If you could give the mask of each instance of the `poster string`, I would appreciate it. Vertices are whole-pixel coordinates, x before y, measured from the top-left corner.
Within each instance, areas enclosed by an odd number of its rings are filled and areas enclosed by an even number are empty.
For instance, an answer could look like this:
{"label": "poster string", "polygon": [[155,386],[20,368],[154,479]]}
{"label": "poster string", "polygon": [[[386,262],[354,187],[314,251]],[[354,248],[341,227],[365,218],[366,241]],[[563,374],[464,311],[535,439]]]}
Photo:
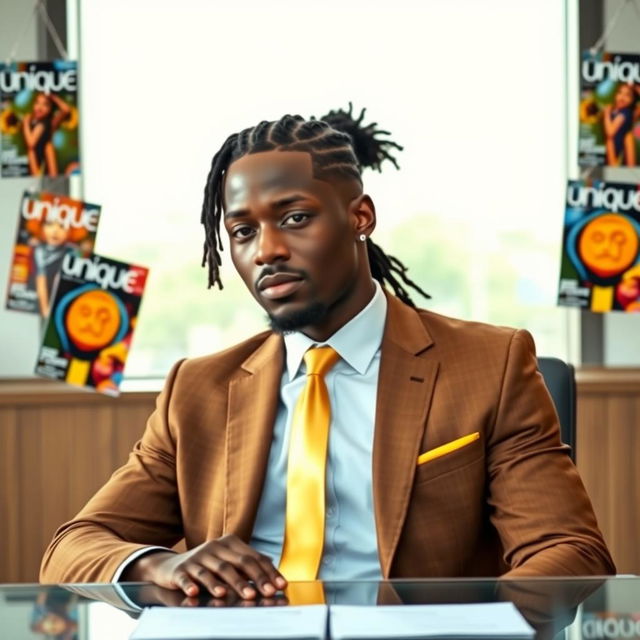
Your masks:
{"label": "poster string", "polygon": [[637,7],[632,0],[625,0],[620,2],[616,11],[605,27],[600,37],[590,50],[591,54],[594,55],[598,53],[602,48],[606,40],[615,27],[624,8],[631,2],[637,11]]}
{"label": "poster string", "polygon": [[43,21],[52,40],[60,56],[66,60],[68,57],[68,53],[53,23],[50,18],[43,0],[36,0],[32,10],[24,26],[22,31],[16,40],[10,52],[6,62],[9,64],[15,61],[18,49],[23,40],[37,13],[40,15],[40,19]]}
{"label": "poster string", "polygon": [[64,59],[68,59],[68,53],[53,23],[50,18],[43,0],[38,0],[37,7],[39,8],[41,17],[60,56]]}
{"label": "poster string", "polygon": [[594,171],[596,167],[592,166],[591,166],[584,168],[580,173],[580,179],[584,182],[586,182],[590,180],[591,176]]}

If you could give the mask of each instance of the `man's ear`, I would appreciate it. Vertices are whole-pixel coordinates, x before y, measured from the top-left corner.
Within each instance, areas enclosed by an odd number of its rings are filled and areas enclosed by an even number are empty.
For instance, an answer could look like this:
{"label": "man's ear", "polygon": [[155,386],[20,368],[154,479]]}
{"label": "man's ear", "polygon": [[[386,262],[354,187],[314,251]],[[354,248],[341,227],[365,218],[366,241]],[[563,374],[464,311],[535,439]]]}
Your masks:
{"label": "man's ear", "polygon": [[365,194],[361,194],[352,201],[350,205],[350,212],[353,217],[354,223],[354,232],[356,237],[365,234],[368,238],[376,227],[376,215],[375,206],[369,195]]}

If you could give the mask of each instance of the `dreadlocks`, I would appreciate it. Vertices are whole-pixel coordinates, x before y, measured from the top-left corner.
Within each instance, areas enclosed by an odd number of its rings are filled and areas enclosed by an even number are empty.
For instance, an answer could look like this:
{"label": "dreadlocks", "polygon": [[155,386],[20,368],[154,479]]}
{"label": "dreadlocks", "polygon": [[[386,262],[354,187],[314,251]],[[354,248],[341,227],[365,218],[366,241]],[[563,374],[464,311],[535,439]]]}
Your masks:
{"label": "dreadlocks", "polygon": [[[214,155],[205,188],[201,219],[205,229],[205,238],[202,265],[208,264],[208,287],[217,286],[223,289],[220,274],[222,244],[220,230],[223,213],[223,190],[224,178],[229,167],[234,161],[248,154],[273,150],[306,151],[311,155],[314,177],[321,179],[334,175],[355,179],[362,184],[361,169],[368,167],[381,171],[381,165],[386,159],[399,168],[396,160],[391,153],[393,149],[402,150],[403,146],[379,136],[388,136],[390,132],[377,129],[377,123],[363,124],[365,108],[355,120],[350,102],[349,111],[333,110],[319,119],[313,118],[306,120],[298,115],[286,115],[277,121],[265,121],[228,137],[218,152]],[[405,287],[409,287],[427,298],[431,297],[407,276],[407,268],[396,258],[387,254],[369,238],[366,242],[372,276],[383,285],[388,284],[398,298],[408,305],[415,307]]]}

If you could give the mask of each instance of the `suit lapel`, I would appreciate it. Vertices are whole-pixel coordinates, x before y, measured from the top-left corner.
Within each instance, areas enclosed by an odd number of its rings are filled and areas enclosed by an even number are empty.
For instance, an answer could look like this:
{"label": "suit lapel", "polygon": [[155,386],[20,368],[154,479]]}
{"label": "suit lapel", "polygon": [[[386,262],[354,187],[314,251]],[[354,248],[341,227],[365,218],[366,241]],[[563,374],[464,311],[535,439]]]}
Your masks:
{"label": "suit lapel", "polygon": [[226,488],[223,533],[234,533],[247,542],[250,538],[262,490],[276,416],[284,357],[284,348],[280,336],[272,335],[244,362],[238,375],[229,382],[226,442]]}
{"label": "suit lapel", "polygon": [[407,511],[418,456],[438,369],[438,363],[433,354],[427,351],[433,341],[418,314],[412,309],[391,296],[387,295],[388,305],[387,318],[381,352],[381,362],[378,386],[373,457],[373,493],[378,546],[383,577],[388,578],[392,562]]}

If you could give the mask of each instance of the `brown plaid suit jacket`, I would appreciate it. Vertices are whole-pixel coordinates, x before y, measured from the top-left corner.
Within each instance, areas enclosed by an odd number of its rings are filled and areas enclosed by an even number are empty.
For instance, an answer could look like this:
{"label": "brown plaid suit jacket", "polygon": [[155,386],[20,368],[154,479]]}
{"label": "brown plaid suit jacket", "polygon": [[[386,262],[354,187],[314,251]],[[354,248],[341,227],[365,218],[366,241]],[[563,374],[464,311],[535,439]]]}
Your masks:
{"label": "brown plaid suit jacket", "polygon": [[[388,314],[382,346],[373,458],[373,495],[380,562],[384,577],[571,575],[606,574],[615,571],[580,478],[560,440],[557,416],[536,365],[533,340],[527,332],[446,318],[428,311],[412,309],[388,295]],[[142,438],[124,464],[73,520],[59,528],[42,561],[41,580],[45,582],[108,582],[127,556],[145,544],[171,547],[184,536],[188,549],[229,532],[249,541],[267,464],[284,359],[282,338],[267,331],[219,354],[180,362],[172,369]],[[419,465],[417,457],[436,448],[440,454]]]}

